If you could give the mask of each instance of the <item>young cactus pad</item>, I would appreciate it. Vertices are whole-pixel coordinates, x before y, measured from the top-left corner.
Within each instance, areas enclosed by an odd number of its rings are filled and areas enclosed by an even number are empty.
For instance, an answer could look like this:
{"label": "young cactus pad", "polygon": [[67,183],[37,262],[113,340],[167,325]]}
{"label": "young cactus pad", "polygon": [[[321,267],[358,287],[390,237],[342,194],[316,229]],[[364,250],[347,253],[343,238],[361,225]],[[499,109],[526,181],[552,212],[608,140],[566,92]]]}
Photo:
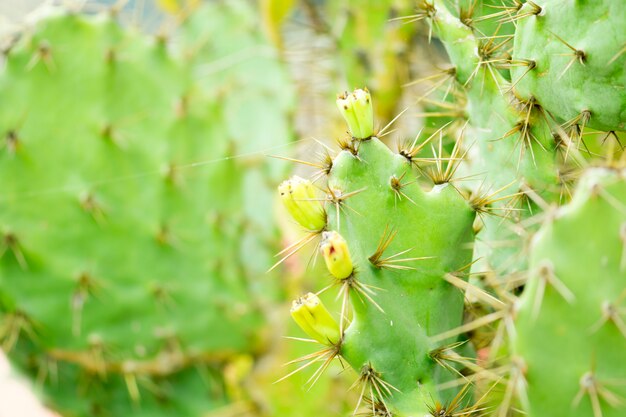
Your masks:
{"label": "young cactus pad", "polygon": [[598,417],[620,417],[626,415],[626,404],[623,400],[626,390],[626,171],[597,168],[584,173],[571,203],[547,215],[548,219],[534,238],[530,255],[530,277],[520,303],[515,326],[517,335],[514,345],[515,361],[523,371],[517,381],[512,381],[521,404],[529,417],[543,417],[548,409],[551,417],[589,416]]}
{"label": "young cactus pad", "polygon": [[[451,371],[439,365],[431,356],[437,348],[457,342],[458,338],[454,331],[445,337],[446,332],[456,329],[463,323],[464,293],[443,279],[446,274],[459,274],[470,265],[472,256],[474,210],[455,186],[447,182],[422,186],[417,182],[411,161],[404,156],[394,153],[375,136],[369,137],[366,132],[366,139],[352,137],[341,143],[344,148],[333,160],[327,179],[325,204],[327,219],[320,245],[322,255],[331,275],[329,291],[339,291],[343,302],[339,316],[341,339],[336,342],[328,338],[316,359],[325,359],[323,367],[334,357],[341,356],[357,373],[359,403],[377,415],[407,416],[426,413],[433,403],[454,397],[456,390],[438,391],[437,385],[455,377]],[[371,107],[357,110],[356,118],[361,110],[369,116]],[[312,336],[307,324],[303,329]]]}

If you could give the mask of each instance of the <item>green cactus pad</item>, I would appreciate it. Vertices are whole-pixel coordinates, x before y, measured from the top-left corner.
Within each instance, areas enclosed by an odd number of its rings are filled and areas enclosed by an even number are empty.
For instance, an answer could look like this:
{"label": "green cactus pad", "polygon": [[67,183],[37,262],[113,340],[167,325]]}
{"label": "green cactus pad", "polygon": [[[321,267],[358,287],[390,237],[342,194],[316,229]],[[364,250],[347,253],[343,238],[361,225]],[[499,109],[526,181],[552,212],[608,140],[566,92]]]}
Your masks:
{"label": "green cactus pad", "polygon": [[[344,150],[335,158],[328,182],[330,189],[344,193],[363,190],[345,201],[339,224],[334,216],[329,216],[329,229],[339,231],[346,239],[354,261],[353,279],[377,293],[371,296],[374,303],[355,290],[350,295],[354,317],[344,336],[340,354],[359,372],[370,366],[385,381],[401,392],[392,391],[389,401],[400,415],[426,411],[425,406],[434,399],[449,398],[450,392],[438,393],[435,386],[452,376],[429,358],[429,352],[442,345],[428,341],[430,337],[459,326],[463,318],[463,293],[442,279],[443,275],[460,270],[471,262],[472,225],[475,214],[467,202],[451,184],[436,185],[426,192],[415,183],[393,190],[393,178],[401,179],[402,184],[411,182],[411,166],[405,157],[393,153],[377,139],[358,143],[358,156]],[[385,233],[395,236],[377,262],[368,260],[376,252]],[[430,259],[401,261],[416,257],[434,257]],[[384,259],[407,250],[387,263]],[[407,266],[409,270],[395,269],[394,266]]]}
{"label": "green cactus pad", "polygon": [[[515,35],[513,60],[526,59],[536,62],[536,67],[523,76],[526,68],[513,68],[512,79],[522,78],[517,85],[517,94],[526,99],[533,97],[550,113],[562,121],[568,121],[583,117],[587,126],[596,129],[609,131],[626,129],[626,33],[623,26],[626,21],[626,8],[621,0],[599,0],[581,1],[559,0],[539,0],[535,2],[541,11],[519,21]],[[528,12],[534,5],[526,4],[519,13]]]}
{"label": "green cactus pad", "polygon": [[626,415],[626,405],[616,398],[626,395],[626,331],[624,309],[626,300],[626,172],[606,169],[592,169],[582,177],[571,203],[547,215],[548,219],[534,238],[530,255],[530,278],[520,302],[515,326],[517,334],[514,344],[516,359],[525,373],[525,380],[518,392],[521,404],[527,407],[528,417],[545,416],[548,409],[550,416],[559,417],[573,416],[616,417]]}
{"label": "green cactus pad", "polygon": [[[320,245],[323,257],[336,285],[330,285],[342,295],[340,309],[342,337],[338,342],[329,341],[318,355],[329,359],[339,356],[349,363],[358,375],[355,389],[360,393],[359,404],[380,415],[406,416],[427,412],[435,403],[448,401],[458,393],[458,389],[438,390],[438,384],[454,379],[456,374],[433,359],[432,354],[439,348],[457,343],[459,333],[442,335],[463,323],[464,293],[445,280],[444,275],[458,273],[461,277],[471,264],[475,211],[462,193],[448,181],[423,186],[416,181],[412,161],[404,155],[394,153],[376,137],[363,140],[352,138],[342,142],[343,150],[333,160],[327,183],[326,209],[328,222]],[[301,327],[312,337],[337,324],[323,314],[315,314],[312,309],[313,317],[307,323],[319,323],[317,331],[308,325]],[[305,318],[298,301],[294,306],[297,321]]]}
{"label": "green cactus pad", "polygon": [[[0,94],[4,104],[0,109],[0,177],[4,179],[0,201],[0,341],[10,357],[30,374],[48,376],[41,380],[54,408],[69,414],[92,408],[117,415],[140,409],[148,415],[197,414],[225,401],[220,374],[203,378],[204,367],[218,369],[236,353],[256,354],[263,348],[261,300],[272,296],[267,271],[270,250],[262,248],[274,237],[268,223],[272,202],[262,195],[264,175],[241,175],[244,160],[230,158],[238,150],[232,114],[222,106],[219,95],[208,94],[197,86],[191,66],[171,55],[166,38],[154,39],[121,27],[109,16],[84,16],[59,10],[35,24],[8,53],[6,66],[0,73]],[[264,225],[247,216],[251,203]],[[90,390],[80,389],[83,379],[89,380]],[[277,110],[283,117],[279,126],[285,126],[284,106]],[[282,141],[289,132],[270,137]],[[253,189],[254,198],[244,190]]]}
{"label": "green cactus pad", "polygon": [[466,99],[458,101],[468,121],[467,146],[473,146],[468,152],[470,157],[464,173],[475,179],[475,191],[484,193],[502,190],[496,197],[512,196],[495,202],[492,206],[494,216],[482,216],[483,228],[477,240],[476,256],[483,259],[476,265],[479,270],[491,269],[504,273],[513,273],[524,269],[524,259],[517,256],[522,248],[515,223],[527,216],[530,211],[518,193],[526,187],[533,189],[547,200],[552,201],[558,197],[558,162],[556,154],[556,146],[546,114],[535,101],[519,101],[511,90],[511,84],[500,69],[506,58],[504,48],[494,46],[499,44],[506,45],[500,38],[488,39],[450,13],[444,1],[437,0],[422,7],[429,17],[434,35],[442,41],[454,68],[454,85]]}

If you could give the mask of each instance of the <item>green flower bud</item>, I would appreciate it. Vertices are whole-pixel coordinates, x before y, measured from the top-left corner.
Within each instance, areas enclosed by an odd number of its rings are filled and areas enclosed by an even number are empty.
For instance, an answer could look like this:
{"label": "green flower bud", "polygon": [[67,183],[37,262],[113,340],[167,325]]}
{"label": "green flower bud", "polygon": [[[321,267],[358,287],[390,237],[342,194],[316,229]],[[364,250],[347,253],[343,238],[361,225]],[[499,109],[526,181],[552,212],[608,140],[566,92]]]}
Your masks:
{"label": "green flower bud", "polygon": [[373,107],[370,92],[366,89],[357,89],[351,94],[346,92],[338,96],[337,101],[337,105],[341,113],[348,125],[351,135],[357,139],[369,139],[374,133]]}
{"label": "green flower bud", "polygon": [[322,204],[320,200],[316,198],[314,185],[311,182],[297,176],[295,176],[290,179],[285,181],[279,185],[278,190],[285,207],[295,221],[309,231],[320,231],[324,229],[326,225],[326,215]]}
{"label": "green flower bud", "polygon": [[292,302],[291,315],[300,328],[312,338],[325,345],[336,345],[341,338],[340,330],[337,323],[318,297],[314,293],[309,293]]}
{"label": "green flower bud", "polygon": [[322,236],[322,240],[320,244],[320,248],[327,267],[330,273],[335,277],[339,279],[344,279],[349,277],[353,271],[353,265],[347,243],[343,237],[338,233],[334,231],[324,232]]}

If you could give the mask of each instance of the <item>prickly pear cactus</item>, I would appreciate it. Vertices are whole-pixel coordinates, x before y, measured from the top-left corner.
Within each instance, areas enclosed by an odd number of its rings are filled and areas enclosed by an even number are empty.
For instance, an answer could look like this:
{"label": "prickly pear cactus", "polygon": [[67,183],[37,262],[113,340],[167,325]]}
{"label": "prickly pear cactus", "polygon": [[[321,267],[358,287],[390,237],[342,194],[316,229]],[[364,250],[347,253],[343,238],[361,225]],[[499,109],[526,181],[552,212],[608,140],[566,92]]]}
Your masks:
{"label": "prickly pear cactus", "polygon": [[5,351],[23,369],[38,380],[54,409],[69,415],[161,415],[198,415],[227,402],[220,369],[235,353],[257,354],[263,347],[261,302],[272,293],[256,272],[267,269],[261,243],[257,227],[245,215],[243,159],[231,159],[238,149],[229,118],[218,99],[207,99],[188,64],[172,56],[165,38],[152,39],[119,26],[111,15],[85,16],[57,9],[33,26],[7,53],[5,66],[0,73],[0,92],[6,105],[0,107],[0,175],[3,184],[0,202],[0,340]]}
{"label": "prickly pear cactus", "polygon": [[[475,142],[467,152],[471,157],[463,172],[475,180],[475,187],[488,187],[502,192],[502,198],[490,208],[502,218],[491,217],[483,219],[476,253],[482,260],[475,265],[482,270],[490,269],[505,275],[525,270],[525,260],[519,256],[526,233],[519,222],[542,209],[524,195],[531,191],[548,202],[566,201],[569,193],[567,173],[606,152],[597,152],[585,142],[585,128],[592,127],[611,131],[623,129],[624,106],[623,93],[625,81],[624,74],[623,33],[620,29],[623,13],[617,1],[580,2],[547,1],[543,2],[513,2],[490,8],[491,13],[480,16],[482,2],[462,6],[461,12],[451,13],[445,1],[434,0],[422,2],[415,17],[428,21],[434,36],[441,40],[453,66],[430,78],[452,98],[439,103],[439,114],[450,114],[451,110],[469,123],[468,132]],[[484,22],[497,22],[496,29],[485,32]],[[598,43],[594,31],[607,33]],[[455,129],[458,123],[450,125],[447,130]]]}
{"label": "prickly pear cactus", "polygon": [[513,60],[525,59],[534,62],[525,75],[526,68],[517,67],[512,70],[512,77],[520,80],[516,88],[517,95],[525,100],[533,97],[552,115],[562,121],[607,131],[626,130],[626,52],[626,32],[624,28],[626,13],[623,2],[615,0],[571,1],[561,0],[540,0],[524,4],[517,13],[531,15],[519,21],[515,34]]}
{"label": "prickly pear cactus", "polygon": [[[556,160],[556,145],[552,135],[550,122],[541,107],[534,100],[520,101],[513,92],[514,82],[509,82],[507,64],[510,59],[505,49],[512,35],[499,35],[485,36],[475,26],[482,21],[475,16],[460,13],[460,18],[451,13],[444,1],[435,0],[431,2],[423,2],[416,16],[429,22],[433,35],[443,43],[453,66],[431,77],[436,84],[427,94],[435,93],[439,87],[445,90],[449,100],[433,102],[440,107],[433,114],[454,114],[455,120],[464,119],[470,124],[466,127],[469,139],[466,144],[469,160],[463,171],[468,180],[473,180],[475,190],[484,189],[499,192],[499,197],[489,209],[494,216],[482,216],[479,227],[482,231],[475,250],[481,261],[477,264],[478,270],[493,270],[510,273],[524,270],[523,260],[518,258],[520,235],[515,229],[515,222],[526,215],[521,192],[527,186],[543,194],[550,200],[558,197],[558,170]],[[445,125],[445,131],[453,131],[464,124],[454,123]]]}
{"label": "prickly pear cactus", "polygon": [[[330,275],[325,292],[338,292],[341,302],[340,314],[330,314],[316,294],[309,294],[294,302],[291,315],[313,341],[322,345],[321,351],[303,358],[303,368],[316,363],[322,364],[310,379],[313,383],[334,358],[343,358],[357,373],[355,386],[360,394],[356,407],[364,406],[367,414],[400,416],[421,415],[455,397],[456,389],[440,390],[438,385],[455,378],[454,365],[441,358],[441,353],[451,346],[463,345],[458,337],[463,319],[464,294],[447,280],[461,281],[471,262],[475,210],[453,183],[454,164],[442,168],[442,181],[423,186],[417,183],[411,156],[394,153],[374,135],[371,97],[365,90],[339,96],[337,103],[348,124],[351,136],[340,143],[343,148],[328,164],[326,186],[314,194],[308,181],[296,178],[285,182],[280,188],[281,196],[293,218],[309,232],[303,243],[320,235],[319,248]],[[323,208],[326,214],[321,223],[319,212]]]}
{"label": "prickly pear cactus", "polygon": [[515,326],[517,335],[514,344],[515,361],[522,371],[511,388],[530,417],[543,416],[548,409],[554,417],[574,415],[600,417],[614,417],[626,415],[626,405],[623,400],[626,380],[625,358],[626,346],[626,320],[624,310],[626,301],[626,171],[597,168],[588,170],[580,180],[573,199],[569,204],[546,214],[547,219],[533,240],[530,256],[530,277],[520,302]]}

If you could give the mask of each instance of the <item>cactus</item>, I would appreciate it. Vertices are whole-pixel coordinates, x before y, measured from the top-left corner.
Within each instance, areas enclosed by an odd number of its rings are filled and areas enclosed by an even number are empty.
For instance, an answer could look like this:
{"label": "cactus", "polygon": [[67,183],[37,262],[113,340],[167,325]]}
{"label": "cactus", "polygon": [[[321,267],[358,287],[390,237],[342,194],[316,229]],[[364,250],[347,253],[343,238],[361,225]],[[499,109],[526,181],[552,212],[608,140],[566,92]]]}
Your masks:
{"label": "cactus", "polygon": [[[496,203],[492,209],[506,219],[519,220],[520,216],[518,210],[526,208],[518,192],[528,186],[552,202],[558,197],[559,174],[556,151],[557,147],[552,134],[552,124],[540,105],[533,100],[522,101],[516,97],[513,90],[516,79],[511,83],[501,71],[503,67],[508,70],[510,59],[503,50],[507,43],[498,38],[485,38],[473,31],[471,20],[460,20],[450,13],[443,1],[423,2],[423,16],[429,20],[434,35],[443,42],[454,67],[442,73],[442,77],[454,85],[465,98],[459,105],[458,111],[470,121],[469,134],[476,142],[470,152],[472,156],[467,166],[467,174],[477,177],[479,184],[511,196]],[[483,231],[476,248],[477,257],[481,257],[488,264],[479,266],[480,271],[487,268],[509,273],[524,270],[524,263],[517,258],[520,248],[518,234],[508,221],[491,217],[484,219]],[[520,61],[516,64],[528,69],[528,62]]]}
{"label": "cactus", "polygon": [[[516,85],[516,92],[524,101],[534,97],[546,111],[570,126],[577,125],[605,131],[626,130],[626,104],[624,88],[626,81],[626,56],[623,51],[626,46],[626,34],[623,28],[626,15],[622,2],[614,0],[602,0],[575,2],[560,0],[545,0],[534,2],[528,2],[519,10],[518,15],[533,13],[529,19],[520,19],[515,34],[513,60],[520,59],[531,60],[535,65],[526,75],[523,68],[512,68],[512,78],[521,80]],[[587,30],[580,30],[581,26]]]}
{"label": "cactus", "polygon": [[[404,268],[380,271],[380,281],[369,276],[379,259],[407,261],[404,249],[421,247],[409,241],[389,252],[398,255],[391,258],[382,255],[402,231],[412,230],[415,237],[428,226],[405,214],[400,228],[395,218],[396,205],[385,207],[379,194],[389,186],[383,178],[398,186],[394,204],[424,206],[422,197],[402,194],[403,184],[413,184],[404,172],[376,176],[363,182],[362,175],[395,165],[390,161],[382,163],[372,155],[389,153],[368,130],[363,134],[361,122],[370,116],[360,108],[363,92],[339,97],[338,104],[348,124],[351,139],[339,141],[343,152],[324,168],[329,175],[324,197],[306,199],[326,202],[327,226],[310,232],[321,234],[320,249],[343,300],[337,325],[341,336],[339,343],[307,333],[325,348],[304,358],[302,368],[321,362],[310,380],[315,382],[329,361],[340,356],[358,372],[362,398],[365,393],[369,415],[399,416],[416,415],[472,415],[479,412],[500,417],[513,416],[520,407],[532,416],[549,415],[620,415],[624,413],[623,384],[624,319],[621,312],[624,293],[624,212],[623,173],[614,168],[590,169],[582,180],[570,206],[541,212],[567,200],[572,179],[589,163],[614,166],[616,146],[585,143],[584,135],[591,128],[607,130],[619,144],[618,130],[623,128],[623,32],[592,45],[591,35],[579,34],[571,45],[565,36],[574,30],[573,22],[599,22],[595,29],[617,34],[623,13],[611,2],[568,3],[559,15],[560,1],[505,5],[487,17],[472,16],[471,12],[450,13],[444,1],[421,1],[418,12],[406,18],[429,21],[433,35],[441,40],[454,66],[429,79],[447,91],[435,116],[453,117],[449,123],[436,125],[436,133],[418,145],[418,140],[400,145],[400,153],[436,184],[450,182],[447,166],[477,180],[469,204],[480,217],[472,268],[480,276],[495,275],[500,282],[479,281],[490,294],[459,278],[460,262],[443,268],[409,257],[414,273]],[[459,287],[467,291],[467,319],[443,323],[435,333],[396,295],[399,286],[390,286],[384,275],[422,276],[422,265],[445,288]],[[466,379],[476,381],[476,396],[467,389],[449,389],[459,384],[443,358],[457,360],[466,336],[482,346],[492,344],[479,365],[466,359],[458,366]],[[462,311],[460,292],[458,300],[438,298],[421,289],[403,288],[409,302],[428,306],[430,316],[444,319],[444,312]],[[394,326],[401,311],[429,337],[421,342],[414,328]],[[420,357],[424,345],[429,349],[427,364],[391,361],[414,349],[410,361]],[[548,219],[531,246],[530,267],[526,262],[526,238],[534,233],[542,218]],[[476,26],[495,19],[501,23],[485,37]],[[586,220],[566,220],[586,204],[595,206],[584,211]],[[588,294],[588,278],[600,282],[601,290]],[[459,125],[464,127],[447,146],[443,135],[452,136]],[[496,328],[472,331],[503,318]],[[390,316],[387,329],[373,319]],[[578,324],[582,319],[594,335],[583,332]],[[438,247],[436,260],[452,248]],[[529,268],[530,276],[526,289],[521,278]],[[454,206],[449,200],[442,211],[448,215]],[[572,368],[561,372],[564,355]],[[320,316],[320,320],[330,326],[334,321]],[[426,152],[429,141],[433,143],[431,156]],[[421,259],[429,253],[414,250]],[[607,223],[598,224],[606,211]],[[515,296],[524,289],[520,303]],[[428,300],[437,300],[436,310]],[[505,45],[514,40],[511,50]]]}
{"label": "cactus", "polygon": [[626,173],[623,169],[596,168],[588,170],[579,181],[578,187],[571,203],[545,214],[546,220],[534,238],[530,252],[530,276],[525,290],[520,300],[515,326],[517,335],[514,339],[515,362],[523,371],[513,383],[511,390],[517,394],[529,417],[544,416],[547,409],[555,417],[574,415],[600,417],[616,417],[626,414],[625,394],[626,374],[624,354],[626,350],[626,325],[624,311],[626,297]]}
{"label": "cactus", "polygon": [[[437,385],[455,378],[454,365],[442,366],[437,353],[459,343],[457,331],[463,320],[464,294],[443,277],[452,276],[464,277],[463,271],[471,264],[474,207],[453,184],[454,163],[449,164],[441,182],[428,184],[425,190],[414,178],[414,164],[409,155],[395,154],[373,135],[372,100],[365,90],[340,96],[337,102],[352,135],[342,143],[343,150],[331,161],[323,196],[284,200],[294,219],[314,235],[321,235],[319,247],[331,277],[330,287],[337,287],[342,301],[339,317],[335,321],[315,296],[314,304],[320,313],[305,308],[313,294],[295,302],[291,313],[303,330],[324,348],[318,353],[306,356],[302,368],[321,361],[321,366],[310,379],[314,382],[333,358],[341,357],[358,373],[357,382],[360,397],[355,407],[365,405],[375,415],[413,415],[426,412],[438,402],[445,402],[456,396],[454,390],[440,391]],[[327,214],[325,228],[311,231],[299,215],[302,210],[317,213],[322,204]],[[303,188],[309,186],[303,180],[290,182]],[[300,206],[297,211],[293,206],[294,202]]]}
{"label": "cactus", "polygon": [[[262,304],[275,296],[271,280],[259,273],[266,270],[271,255],[266,247],[277,235],[267,220],[271,199],[260,200],[268,167],[241,169],[255,160],[232,159],[247,132],[230,107],[224,109],[220,96],[196,82],[196,67],[174,55],[166,37],[151,38],[118,25],[111,14],[88,16],[55,8],[7,51],[5,68],[0,72],[0,91],[5,105],[0,108],[0,177],[4,179],[0,203],[0,342],[13,361],[40,383],[49,405],[65,415],[88,415],[199,415],[227,403],[229,396],[220,370],[237,354],[257,355],[264,349]],[[280,135],[268,127],[261,149],[284,142],[288,136],[285,95],[278,94],[285,104],[268,110],[263,101],[264,127],[279,119]],[[247,103],[248,115],[259,116],[256,100]],[[264,222],[248,217],[251,205]],[[237,96],[236,92],[221,88],[221,96]],[[225,86],[229,79],[220,72],[220,82]],[[219,50],[219,38],[211,44]]]}

